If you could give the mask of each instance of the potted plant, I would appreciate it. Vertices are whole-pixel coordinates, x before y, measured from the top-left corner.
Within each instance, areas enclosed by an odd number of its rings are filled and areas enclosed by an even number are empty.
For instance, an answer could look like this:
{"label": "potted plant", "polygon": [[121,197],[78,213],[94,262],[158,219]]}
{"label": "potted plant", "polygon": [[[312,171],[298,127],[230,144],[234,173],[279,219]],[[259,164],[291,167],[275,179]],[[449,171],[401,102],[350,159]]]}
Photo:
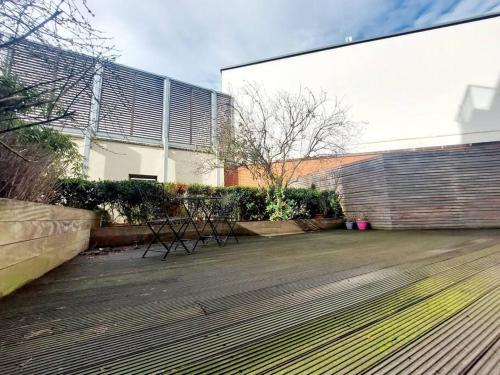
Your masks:
{"label": "potted plant", "polygon": [[361,213],[356,220],[356,224],[359,230],[362,231],[366,230],[368,227],[369,221],[366,213]]}
{"label": "potted plant", "polygon": [[350,215],[346,215],[345,218],[345,225],[347,230],[352,230],[353,228],[354,223],[355,219],[354,217]]}

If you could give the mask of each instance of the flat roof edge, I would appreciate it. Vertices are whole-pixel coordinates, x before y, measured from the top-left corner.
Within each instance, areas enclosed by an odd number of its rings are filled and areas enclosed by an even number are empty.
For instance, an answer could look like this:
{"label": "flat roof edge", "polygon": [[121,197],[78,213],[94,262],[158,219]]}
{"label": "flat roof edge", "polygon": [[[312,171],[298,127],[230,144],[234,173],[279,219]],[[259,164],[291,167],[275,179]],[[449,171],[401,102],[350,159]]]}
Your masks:
{"label": "flat roof edge", "polygon": [[500,16],[500,12],[496,12],[477,17],[473,17],[445,23],[437,24],[432,26],[419,29],[415,29],[397,33],[365,39],[348,43],[330,45],[318,48],[310,49],[302,51],[257,60],[240,64],[220,68],[220,72],[224,71],[273,61],[288,58],[295,57],[307,54],[345,47],[365,43],[411,34],[458,25],[494,18]]}

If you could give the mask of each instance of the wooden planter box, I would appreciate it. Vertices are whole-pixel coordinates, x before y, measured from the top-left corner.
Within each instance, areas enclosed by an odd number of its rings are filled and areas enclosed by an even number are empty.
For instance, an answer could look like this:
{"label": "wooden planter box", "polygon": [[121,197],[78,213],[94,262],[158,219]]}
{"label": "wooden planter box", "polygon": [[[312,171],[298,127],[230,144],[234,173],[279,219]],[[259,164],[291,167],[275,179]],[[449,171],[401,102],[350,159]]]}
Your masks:
{"label": "wooden planter box", "polygon": [[[235,232],[239,235],[247,235],[272,236],[302,233],[310,231],[334,229],[342,226],[342,219],[333,219],[324,218],[320,219],[291,220],[278,222],[264,221],[237,222]],[[125,246],[148,243],[152,238],[151,232],[147,226],[143,225],[114,225],[93,229],[91,234],[90,247],[102,247]],[[187,238],[194,237],[195,233],[194,230],[187,230],[185,237]],[[221,234],[226,234],[225,227],[220,225]],[[171,238],[169,233],[164,234],[165,239]]]}
{"label": "wooden planter box", "polygon": [[26,283],[39,277],[77,255],[88,248],[91,228],[95,223],[95,213],[91,211],[6,199],[0,199],[0,297],[5,296]]}

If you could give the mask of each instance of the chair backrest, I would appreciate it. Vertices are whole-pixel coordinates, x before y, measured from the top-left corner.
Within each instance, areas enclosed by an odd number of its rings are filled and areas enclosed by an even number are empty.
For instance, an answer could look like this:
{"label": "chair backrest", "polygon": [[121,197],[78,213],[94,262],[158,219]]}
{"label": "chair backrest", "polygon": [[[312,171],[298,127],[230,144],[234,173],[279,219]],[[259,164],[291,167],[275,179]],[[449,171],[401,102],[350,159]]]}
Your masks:
{"label": "chair backrest", "polygon": [[231,220],[239,220],[240,216],[240,196],[236,194],[232,193],[228,193],[220,196],[220,199],[216,200],[217,204],[217,211],[216,215],[218,216],[227,218]]}
{"label": "chair backrest", "polygon": [[163,219],[167,218],[172,215],[172,211],[177,207],[174,197],[164,189],[163,184],[152,182],[149,184],[145,184],[141,192],[142,201],[141,202],[141,211],[144,217],[143,218],[144,221]]}

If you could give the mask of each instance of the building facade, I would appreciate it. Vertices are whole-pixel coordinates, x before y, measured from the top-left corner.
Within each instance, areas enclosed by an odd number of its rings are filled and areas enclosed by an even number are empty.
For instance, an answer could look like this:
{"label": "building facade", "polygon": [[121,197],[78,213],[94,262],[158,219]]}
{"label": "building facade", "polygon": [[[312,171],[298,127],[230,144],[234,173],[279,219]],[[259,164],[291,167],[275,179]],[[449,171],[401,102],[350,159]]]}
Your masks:
{"label": "building facade", "polygon": [[75,113],[72,120],[62,120],[55,123],[56,127],[72,137],[84,156],[86,172],[90,179],[97,180],[149,179],[164,182],[200,183],[214,185],[223,185],[223,173],[221,169],[207,170],[205,159],[214,157],[208,152],[215,128],[228,119],[230,97],[224,94],[169,78],[110,62],[101,63],[86,56],[27,43],[13,50],[8,57],[9,72],[28,85],[43,81],[47,83],[63,81],[68,88],[58,88],[57,93],[61,95],[60,103]]}
{"label": "building facade", "polygon": [[268,91],[279,90],[293,91],[305,86],[314,92],[325,91],[331,99],[338,98],[349,111],[349,119],[358,124],[355,137],[349,146],[350,152],[372,152],[486,142],[500,141],[500,14],[443,25],[421,30],[329,47],[225,68],[221,70],[223,91],[236,95],[238,89],[248,81],[260,84]]}
{"label": "building facade", "polygon": [[[386,37],[357,42],[240,65],[222,70],[223,89],[234,94],[248,81],[260,84],[268,91],[279,90],[292,91],[306,87],[313,91],[325,91],[331,98],[338,97],[349,110],[349,119],[359,125],[348,149],[347,162],[342,164],[328,163],[300,175],[294,186],[308,187],[313,184],[322,189],[337,189],[341,194],[344,213],[352,217],[367,217],[374,229],[500,228],[500,14],[484,17]],[[357,153],[372,156],[363,160],[348,159]],[[244,171],[233,172],[232,180],[242,179]]]}

